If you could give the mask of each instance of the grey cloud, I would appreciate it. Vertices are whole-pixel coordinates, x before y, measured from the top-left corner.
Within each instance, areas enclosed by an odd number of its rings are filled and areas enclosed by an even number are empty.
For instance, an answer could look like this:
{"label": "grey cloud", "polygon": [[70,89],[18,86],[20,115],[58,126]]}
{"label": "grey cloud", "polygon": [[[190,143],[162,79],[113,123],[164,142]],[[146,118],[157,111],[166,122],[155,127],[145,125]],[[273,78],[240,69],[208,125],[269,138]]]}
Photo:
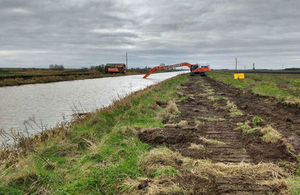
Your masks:
{"label": "grey cloud", "polygon": [[300,37],[300,11],[300,2],[296,0],[275,0],[271,1],[249,0],[232,1],[228,0],[188,0],[184,1],[152,0],[141,1],[137,0],[94,0],[90,1],[82,0],[1,0],[0,5],[0,66],[12,67],[21,66],[34,66],[45,67],[53,63],[64,64],[71,67],[78,67],[120,61],[124,61],[124,52],[129,52],[130,67],[155,65],[161,63],[176,63],[181,61],[200,62],[209,62],[213,68],[233,68],[234,57],[238,57],[240,62],[250,68],[252,63],[256,62],[258,68],[281,68],[283,63],[287,66],[299,67]]}

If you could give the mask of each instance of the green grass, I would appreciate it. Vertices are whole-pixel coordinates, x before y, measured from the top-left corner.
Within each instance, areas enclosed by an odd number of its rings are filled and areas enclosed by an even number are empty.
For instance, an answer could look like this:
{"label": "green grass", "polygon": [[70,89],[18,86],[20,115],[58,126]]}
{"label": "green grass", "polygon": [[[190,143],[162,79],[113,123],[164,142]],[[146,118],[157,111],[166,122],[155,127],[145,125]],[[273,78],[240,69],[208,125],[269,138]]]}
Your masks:
{"label": "green grass", "polygon": [[249,121],[248,121],[244,123],[239,122],[238,124],[237,122],[237,128],[234,129],[239,130],[243,130],[241,131],[245,134],[250,134],[259,129],[257,128],[253,128],[249,125]]}
{"label": "green grass", "polygon": [[300,177],[300,155],[299,153],[297,157],[298,163],[298,167],[295,174],[296,176]]}
{"label": "green grass", "polygon": [[299,195],[300,191],[300,180],[299,178],[297,179],[288,179],[287,182],[289,183],[289,187],[288,188],[289,192],[293,195]]}
{"label": "green grass", "polygon": [[259,116],[255,115],[252,119],[252,123],[254,127],[258,127],[258,123],[262,121],[262,120]]}
{"label": "green grass", "polygon": [[178,172],[178,170],[171,166],[166,166],[168,167],[163,167],[165,168],[155,170],[155,171],[152,176],[152,177],[156,177],[164,175],[168,175],[170,177],[174,177]]}
{"label": "green grass", "polygon": [[217,80],[234,86],[245,90],[249,90],[255,93],[260,95],[274,97],[280,100],[287,101],[285,102],[300,104],[300,75],[288,74],[278,74],[280,75],[272,74],[261,74],[245,73],[245,79],[241,80],[237,80],[233,79],[233,72],[213,71],[209,73],[208,72],[208,76]]}
{"label": "green grass", "polygon": [[13,73],[1,72],[0,71],[0,76],[12,75],[11,74]]}
{"label": "green grass", "polygon": [[[0,187],[0,193],[9,194],[22,194],[26,193],[33,194],[38,193],[65,194],[117,194],[120,190],[120,184],[126,178],[134,179],[145,176],[143,169],[139,165],[140,160],[147,154],[151,146],[142,142],[134,135],[139,128],[160,127],[164,126],[161,120],[155,116],[164,109],[157,106],[155,102],[158,99],[164,101],[176,98],[176,92],[180,83],[186,82],[187,76],[183,75],[171,79],[157,86],[152,90],[147,90],[117,103],[113,107],[105,109],[91,116],[89,119],[74,126],[71,131],[66,137],[58,136],[40,144],[36,149],[40,155],[30,154],[23,158],[14,166],[4,169],[0,169],[1,174]],[[175,174],[174,170],[170,169],[155,171],[154,176],[165,174],[170,175]],[[43,159],[44,159],[55,168],[52,169]]]}
{"label": "green grass", "polygon": [[209,98],[210,100],[215,102],[216,101],[220,101],[225,99],[227,99],[222,96],[217,96],[219,97],[213,97]]}
{"label": "green grass", "polygon": [[298,195],[300,192],[300,153],[297,157],[298,163],[298,167],[295,173],[295,178],[287,179],[287,180],[289,184],[289,188],[288,188],[290,193],[293,195]]}

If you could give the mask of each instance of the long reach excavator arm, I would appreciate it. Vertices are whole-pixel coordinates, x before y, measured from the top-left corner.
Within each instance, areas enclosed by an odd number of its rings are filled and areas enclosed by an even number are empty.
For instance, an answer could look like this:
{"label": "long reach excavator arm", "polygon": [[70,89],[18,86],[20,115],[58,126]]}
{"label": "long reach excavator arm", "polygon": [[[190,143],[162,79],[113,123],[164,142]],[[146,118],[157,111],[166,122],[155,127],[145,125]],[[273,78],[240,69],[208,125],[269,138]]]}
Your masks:
{"label": "long reach excavator arm", "polygon": [[156,66],[151,69],[147,74],[145,74],[143,78],[147,78],[148,76],[154,72],[159,70],[170,69],[177,67],[181,67],[186,66],[190,68],[191,74],[192,75],[196,74],[200,74],[201,76],[205,76],[205,72],[209,72],[210,71],[210,67],[208,66],[201,66],[200,68],[198,64],[191,64],[186,62],[182,62],[184,63],[181,63],[170,65]]}

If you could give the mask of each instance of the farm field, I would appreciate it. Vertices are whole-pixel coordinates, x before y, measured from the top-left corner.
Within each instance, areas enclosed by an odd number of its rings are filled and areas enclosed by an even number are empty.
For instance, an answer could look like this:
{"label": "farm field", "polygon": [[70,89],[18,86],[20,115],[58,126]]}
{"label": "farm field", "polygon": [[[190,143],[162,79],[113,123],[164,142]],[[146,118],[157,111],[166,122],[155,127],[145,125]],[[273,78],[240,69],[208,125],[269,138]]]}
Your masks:
{"label": "farm field", "polygon": [[279,101],[283,103],[292,104],[300,104],[300,74],[279,74],[249,73],[245,73],[245,80],[236,80],[232,79],[234,72],[230,71],[213,71],[207,75],[212,78],[245,90],[249,90],[254,93],[264,96],[275,97]]}
{"label": "farm field", "polygon": [[[220,82],[208,77],[182,75],[173,78],[134,94],[116,103],[112,106],[79,119],[69,128],[62,126],[28,140],[23,141],[18,152],[1,152],[1,168],[0,192],[20,194],[27,193],[72,194],[76,193],[129,194],[298,194],[300,190],[300,171],[299,167],[300,139],[300,113],[298,107],[279,103],[278,99],[255,95],[245,87],[237,88]],[[213,71],[209,76],[221,79]],[[228,75],[227,82],[236,82],[230,80]]]}

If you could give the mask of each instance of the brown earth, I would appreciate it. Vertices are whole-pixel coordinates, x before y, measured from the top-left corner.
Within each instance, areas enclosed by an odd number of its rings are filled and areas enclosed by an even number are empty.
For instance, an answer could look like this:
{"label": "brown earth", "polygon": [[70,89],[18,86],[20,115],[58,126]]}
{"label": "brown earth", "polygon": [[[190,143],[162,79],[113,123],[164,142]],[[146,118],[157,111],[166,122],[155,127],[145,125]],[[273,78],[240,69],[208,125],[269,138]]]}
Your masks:
{"label": "brown earth", "polygon": [[[255,95],[249,92],[245,92],[228,85],[214,81],[213,79],[200,77],[190,77],[188,82],[182,86],[182,92],[178,96],[185,96],[185,99],[176,103],[181,114],[177,118],[167,121],[166,123],[178,124],[181,121],[186,121],[187,125],[183,126],[177,125],[167,125],[163,128],[145,130],[139,134],[139,138],[143,141],[153,145],[164,145],[174,151],[178,152],[183,156],[195,159],[208,159],[214,162],[221,162],[226,164],[239,163],[243,162],[247,163],[256,164],[263,162],[270,163],[280,163],[284,162],[286,170],[290,172],[294,171],[297,164],[295,153],[299,154],[300,146],[300,110],[277,102],[273,99],[268,98]],[[264,177],[248,179],[242,176],[214,178],[208,181],[196,181],[204,179],[190,175],[185,175],[177,179],[182,186],[189,186],[190,182],[200,184],[192,186],[194,194],[260,194],[279,193],[284,186],[279,185],[274,187],[258,184],[257,181],[269,179]],[[239,123],[244,123],[253,119],[256,115],[263,119],[256,125],[263,127],[270,125],[281,133],[286,141],[281,140],[275,143],[266,142],[261,139],[262,133],[256,130],[252,133],[246,134],[237,128]],[[296,152],[287,145],[290,141]],[[200,193],[202,187],[206,188],[206,192]]]}
{"label": "brown earth", "polygon": [[298,153],[300,153],[300,108],[295,105],[288,105],[282,102],[279,102],[273,98],[265,97],[257,95],[247,91],[242,91],[229,85],[216,81],[210,78],[206,78],[206,80],[214,89],[223,93],[228,97],[232,98],[232,99],[238,107],[246,112],[250,115],[257,115],[263,118],[266,123],[270,124],[287,138],[293,146]]}

